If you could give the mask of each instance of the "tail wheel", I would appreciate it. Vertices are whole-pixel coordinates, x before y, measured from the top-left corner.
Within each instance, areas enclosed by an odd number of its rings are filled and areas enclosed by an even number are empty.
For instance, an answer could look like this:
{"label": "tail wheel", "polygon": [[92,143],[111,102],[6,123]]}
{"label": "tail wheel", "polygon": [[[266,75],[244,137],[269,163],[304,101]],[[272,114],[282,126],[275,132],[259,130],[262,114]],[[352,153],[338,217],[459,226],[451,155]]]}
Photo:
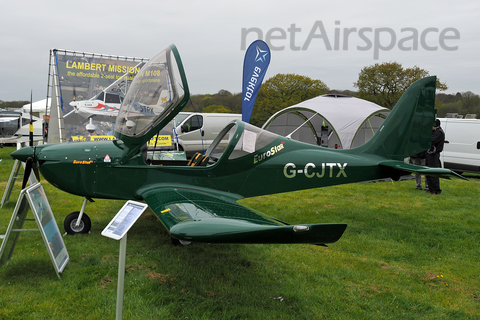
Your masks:
{"label": "tail wheel", "polygon": [[83,233],[89,233],[91,228],[91,221],[89,217],[84,213],[83,212],[82,218],[79,225],[77,227],[77,223],[80,212],[76,211],[71,213],[65,218],[64,223],[64,228],[67,233],[73,235]]}

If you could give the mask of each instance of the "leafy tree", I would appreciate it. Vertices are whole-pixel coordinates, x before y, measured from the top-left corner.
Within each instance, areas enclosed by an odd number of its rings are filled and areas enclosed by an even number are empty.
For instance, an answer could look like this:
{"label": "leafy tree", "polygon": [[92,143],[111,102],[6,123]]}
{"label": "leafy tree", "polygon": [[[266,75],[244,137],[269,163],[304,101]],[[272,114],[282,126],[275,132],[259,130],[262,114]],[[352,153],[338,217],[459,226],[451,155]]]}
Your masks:
{"label": "leafy tree", "polygon": [[232,94],[227,90],[221,89],[217,94],[220,96],[231,96]]}
{"label": "leafy tree", "polygon": [[242,98],[240,93],[236,94],[232,94],[226,90],[222,89],[216,94],[191,95],[191,103],[188,104],[184,110],[188,112],[218,112],[216,111],[204,111],[209,109],[205,109],[211,105],[222,106],[229,109],[228,113],[241,113],[241,100]]}
{"label": "leafy tree", "polygon": [[204,108],[203,108],[202,112],[205,113],[230,113],[232,112],[231,109],[222,105],[211,105]]}
{"label": "leafy tree", "polygon": [[436,105],[437,113],[437,117],[441,118],[445,117],[449,113],[456,113],[461,114],[461,105],[459,101],[455,101],[457,102],[451,102],[439,105]]}
{"label": "leafy tree", "polygon": [[[394,62],[389,62],[365,67],[360,71],[358,80],[354,83],[354,87],[359,88],[359,97],[371,101],[389,109],[393,108],[396,103],[408,87],[416,80],[429,76],[429,72],[416,66],[412,68],[403,68],[401,64]],[[442,90],[446,90],[448,86],[437,79],[437,89]]]}
{"label": "leafy tree", "polygon": [[22,108],[25,104],[29,104],[31,102],[29,101],[0,101],[0,109],[8,109],[12,110],[14,109],[18,109]]}
{"label": "leafy tree", "polygon": [[472,91],[466,91],[468,92],[463,92],[461,95],[461,100],[462,110],[464,113],[464,115],[469,114],[477,114],[478,116],[480,109],[480,96],[471,92]]}
{"label": "leafy tree", "polygon": [[449,113],[456,113],[460,115],[466,116],[468,114],[476,114],[478,118],[480,114],[480,96],[471,92],[472,91],[462,92],[463,93],[458,92],[455,94],[445,95],[447,94],[436,94],[436,106],[438,113],[438,117],[445,117]]}
{"label": "leafy tree", "polygon": [[461,93],[453,94],[437,93],[435,99],[436,104],[441,105],[448,103],[452,103],[461,100]]}
{"label": "leafy tree", "polygon": [[278,111],[290,106],[326,93],[330,89],[320,80],[314,80],[308,77],[294,74],[278,74],[263,83],[258,94],[250,122],[255,125],[260,126],[271,116]]}

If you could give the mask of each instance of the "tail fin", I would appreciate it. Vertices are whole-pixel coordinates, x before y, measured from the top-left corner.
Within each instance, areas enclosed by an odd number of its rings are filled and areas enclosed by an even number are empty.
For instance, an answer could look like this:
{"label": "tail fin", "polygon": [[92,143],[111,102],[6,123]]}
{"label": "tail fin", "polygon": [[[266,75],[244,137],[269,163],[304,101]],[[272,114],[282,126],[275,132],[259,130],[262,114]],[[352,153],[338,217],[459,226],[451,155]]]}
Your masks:
{"label": "tail fin", "polygon": [[375,135],[365,144],[355,149],[355,152],[374,154],[394,160],[402,160],[407,157],[428,149],[431,147],[432,128],[436,114],[434,107],[435,101],[436,77],[430,76],[416,81],[408,88],[397,103]]}

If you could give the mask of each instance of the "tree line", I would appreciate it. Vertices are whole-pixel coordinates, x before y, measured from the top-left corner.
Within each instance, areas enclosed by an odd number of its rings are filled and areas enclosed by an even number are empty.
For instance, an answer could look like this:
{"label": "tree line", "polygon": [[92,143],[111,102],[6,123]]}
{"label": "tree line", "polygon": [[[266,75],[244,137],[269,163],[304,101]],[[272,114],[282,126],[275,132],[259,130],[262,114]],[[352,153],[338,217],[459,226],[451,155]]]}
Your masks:
{"label": "tree line", "polygon": [[25,104],[30,103],[30,101],[1,101],[0,99],[0,110],[6,109],[11,110],[18,109],[22,108]]}
{"label": "tree line", "polygon": [[[250,122],[255,125],[261,126],[276,112],[290,106],[323,94],[343,94],[356,97],[370,101],[388,109],[392,109],[401,96],[412,83],[419,79],[429,76],[429,72],[416,66],[412,68],[404,68],[401,64],[394,62],[389,62],[365,67],[360,71],[358,80],[353,85],[359,91],[343,90],[331,90],[324,82],[295,74],[278,74],[265,81],[260,88]],[[444,117],[449,113],[456,113],[460,115],[475,114],[480,118],[480,96],[469,91],[452,94],[439,93],[449,88],[446,83],[437,78],[436,108],[438,117]],[[207,112],[222,112],[241,113],[241,93],[233,94],[225,90],[220,90],[217,94],[207,95],[192,95],[192,105],[188,111]]]}
{"label": "tree line", "polygon": [[[359,73],[358,80],[352,84],[359,91],[343,90],[332,90],[322,81],[295,74],[278,74],[265,81],[260,88],[251,117],[250,123],[260,127],[274,114],[278,111],[306,100],[328,93],[343,94],[367,100],[389,109],[393,108],[400,97],[413,82],[421,78],[429,76],[429,72],[416,66],[412,68],[404,68],[401,64],[393,62],[365,66]],[[469,91],[452,94],[439,93],[449,88],[446,83],[437,78],[436,108],[438,117],[444,117],[449,113],[456,113],[460,115],[475,114],[480,118],[480,96]],[[242,113],[242,100],[241,93],[233,93],[222,89],[216,94],[207,94],[191,95],[191,101],[183,111],[214,113]],[[0,102],[0,109],[11,108],[20,108],[29,101]]]}

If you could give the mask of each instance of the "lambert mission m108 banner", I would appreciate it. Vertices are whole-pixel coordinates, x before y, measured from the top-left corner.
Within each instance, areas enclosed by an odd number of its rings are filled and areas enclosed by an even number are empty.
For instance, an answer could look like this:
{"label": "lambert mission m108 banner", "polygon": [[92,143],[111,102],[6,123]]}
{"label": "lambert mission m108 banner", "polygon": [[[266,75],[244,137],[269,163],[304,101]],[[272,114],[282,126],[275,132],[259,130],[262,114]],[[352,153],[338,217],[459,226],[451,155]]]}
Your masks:
{"label": "lambert mission m108 banner", "polygon": [[[87,137],[91,135],[106,135],[111,134],[116,116],[113,112],[111,117],[91,117],[92,119],[85,118],[85,114],[75,113],[75,105],[82,101],[91,100],[90,105],[99,109],[110,110],[117,110],[124,98],[128,85],[148,59],[88,53],[55,49],[51,51],[51,57],[54,61],[55,74],[57,74],[60,97],[59,102],[64,115],[65,135],[67,141],[74,141],[76,136]],[[86,125],[91,122],[98,128],[94,133],[86,131]]]}

